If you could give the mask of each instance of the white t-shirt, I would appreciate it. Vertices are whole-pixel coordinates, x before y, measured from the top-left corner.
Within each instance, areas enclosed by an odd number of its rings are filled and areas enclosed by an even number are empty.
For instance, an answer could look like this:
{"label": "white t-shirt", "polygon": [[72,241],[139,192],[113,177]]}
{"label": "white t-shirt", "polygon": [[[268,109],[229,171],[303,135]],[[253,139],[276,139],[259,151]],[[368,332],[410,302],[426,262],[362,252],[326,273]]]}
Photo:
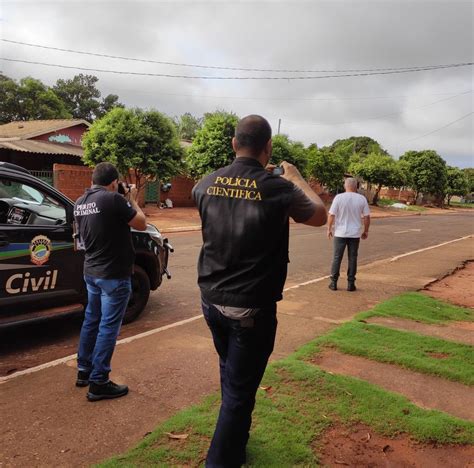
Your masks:
{"label": "white t-shirt", "polygon": [[334,237],[357,238],[361,237],[362,230],[362,217],[371,215],[370,214],[369,206],[366,199],[363,195],[353,192],[346,192],[338,195],[333,200],[329,213],[330,214],[335,216],[334,233]]}

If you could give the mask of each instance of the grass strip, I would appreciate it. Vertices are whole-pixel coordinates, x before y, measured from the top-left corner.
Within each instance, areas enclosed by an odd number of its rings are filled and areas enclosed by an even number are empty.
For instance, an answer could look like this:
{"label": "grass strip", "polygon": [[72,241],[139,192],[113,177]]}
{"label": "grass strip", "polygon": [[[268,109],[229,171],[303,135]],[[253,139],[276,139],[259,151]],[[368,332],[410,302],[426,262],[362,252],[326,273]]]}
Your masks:
{"label": "grass strip", "polygon": [[394,364],[417,371],[442,377],[469,385],[474,385],[474,348],[468,345],[460,344],[432,337],[422,336],[412,332],[400,331],[372,324],[352,321],[337,328],[315,341],[321,346],[335,347],[344,353],[361,356],[378,361]]}
{"label": "grass strip", "polygon": [[[374,430],[386,436],[394,436],[401,433],[407,433],[420,442],[454,443],[462,444],[474,443],[474,424],[450,416],[441,412],[424,410],[410,403],[406,398],[383,390],[371,384],[354,378],[329,374],[306,362],[290,357],[269,366],[262,386],[271,387],[268,391],[258,390],[252,433],[248,447],[248,464],[256,466],[281,467],[300,465],[318,466],[318,441],[326,428],[335,423],[349,426],[360,422],[368,425]],[[202,466],[216,420],[219,400],[214,395],[201,404],[180,412],[159,426],[136,447],[123,455],[115,457],[99,465],[105,468],[147,466]],[[185,440],[170,440],[166,432],[189,435]]]}
{"label": "grass strip", "polygon": [[413,320],[430,324],[442,324],[451,321],[474,321],[474,311],[470,309],[452,305],[418,292],[408,292],[392,298],[377,305],[372,309],[366,312],[361,313],[356,316],[356,320],[364,320],[368,318],[377,316],[392,317],[398,317]]}

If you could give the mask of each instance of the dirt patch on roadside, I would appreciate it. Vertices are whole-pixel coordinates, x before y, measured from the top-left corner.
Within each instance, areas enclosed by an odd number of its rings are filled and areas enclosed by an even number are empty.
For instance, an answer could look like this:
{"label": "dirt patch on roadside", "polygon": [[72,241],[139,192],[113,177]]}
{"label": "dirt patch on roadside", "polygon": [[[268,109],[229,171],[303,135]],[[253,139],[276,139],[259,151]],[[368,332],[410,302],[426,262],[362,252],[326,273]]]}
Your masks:
{"label": "dirt patch on roadside", "polygon": [[333,426],[327,430],[323,437],[321,446],[316,450],[319,456],[321,465],[333,467],[343,466],[360,467],[451,467],[456,468],[474,466],[474,446],[470,446],[423,444],[411,440],[406,434],[392,438],[383,436],[372,431],[370,427],[362,424],[358,424],[349,428],[342,426]]}
{"label": "dirt patch on roadside", "polygon": [[474,261],[468,261],[463,268],[458,269],[452,274],[427,286],[422,292],[432,297],[446,301],[453,304],[474,309]]}
{"label": "dirt patch on roadside", "polygon": [[312,362],[323,370],[334,373],[358,378],[369,382],[382,388],[405,396],[416,405],[426,409],[433,409],[445,412],[463,419],[474,421],[474,394],[472,387],[456,382],[450,381],[434,376],[424,374],[399,367],[395,365],[378,362],[357,356],[347,355],[334,350],[326,350],[314,358]]}
{"label": "dirt patch on roadside", "polygon": [[441,325],[423,323],[412,320],[395,317],[371,317],[363,321],[383,326],[394,329],[413,332],[427,336],[431,336],[474,346],[474,322],[451,322]]}

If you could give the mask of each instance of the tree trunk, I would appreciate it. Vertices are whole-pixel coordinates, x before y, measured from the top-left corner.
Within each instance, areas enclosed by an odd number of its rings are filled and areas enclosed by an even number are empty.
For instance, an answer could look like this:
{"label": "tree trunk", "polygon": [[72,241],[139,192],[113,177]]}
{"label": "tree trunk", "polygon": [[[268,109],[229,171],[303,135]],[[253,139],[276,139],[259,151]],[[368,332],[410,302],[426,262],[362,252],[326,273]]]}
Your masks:
{"label": "tree trunk", "polygon": [[372,203],[373,206],[377,206],[378,204],[379,194],[381,190],[382,186],[382,184],[379,184],[379,186],[377,188],[373,198]]}

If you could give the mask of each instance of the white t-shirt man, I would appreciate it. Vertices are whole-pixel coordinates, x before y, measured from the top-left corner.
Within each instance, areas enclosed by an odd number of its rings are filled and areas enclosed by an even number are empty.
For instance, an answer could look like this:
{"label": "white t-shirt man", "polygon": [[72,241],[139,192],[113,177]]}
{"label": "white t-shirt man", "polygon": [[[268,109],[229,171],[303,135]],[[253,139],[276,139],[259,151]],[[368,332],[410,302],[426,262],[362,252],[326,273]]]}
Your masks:
{"label": "white t-shirt man", "polygon": [[337,195],[334,199],[328,214],[336,216],[335,217],[334,237],[351,238],[360,238],[361,236],[363,225],[362,218],[370,215],[370,211],[368,203],[366,199],[363,195],[353,192],[346,192]]}

